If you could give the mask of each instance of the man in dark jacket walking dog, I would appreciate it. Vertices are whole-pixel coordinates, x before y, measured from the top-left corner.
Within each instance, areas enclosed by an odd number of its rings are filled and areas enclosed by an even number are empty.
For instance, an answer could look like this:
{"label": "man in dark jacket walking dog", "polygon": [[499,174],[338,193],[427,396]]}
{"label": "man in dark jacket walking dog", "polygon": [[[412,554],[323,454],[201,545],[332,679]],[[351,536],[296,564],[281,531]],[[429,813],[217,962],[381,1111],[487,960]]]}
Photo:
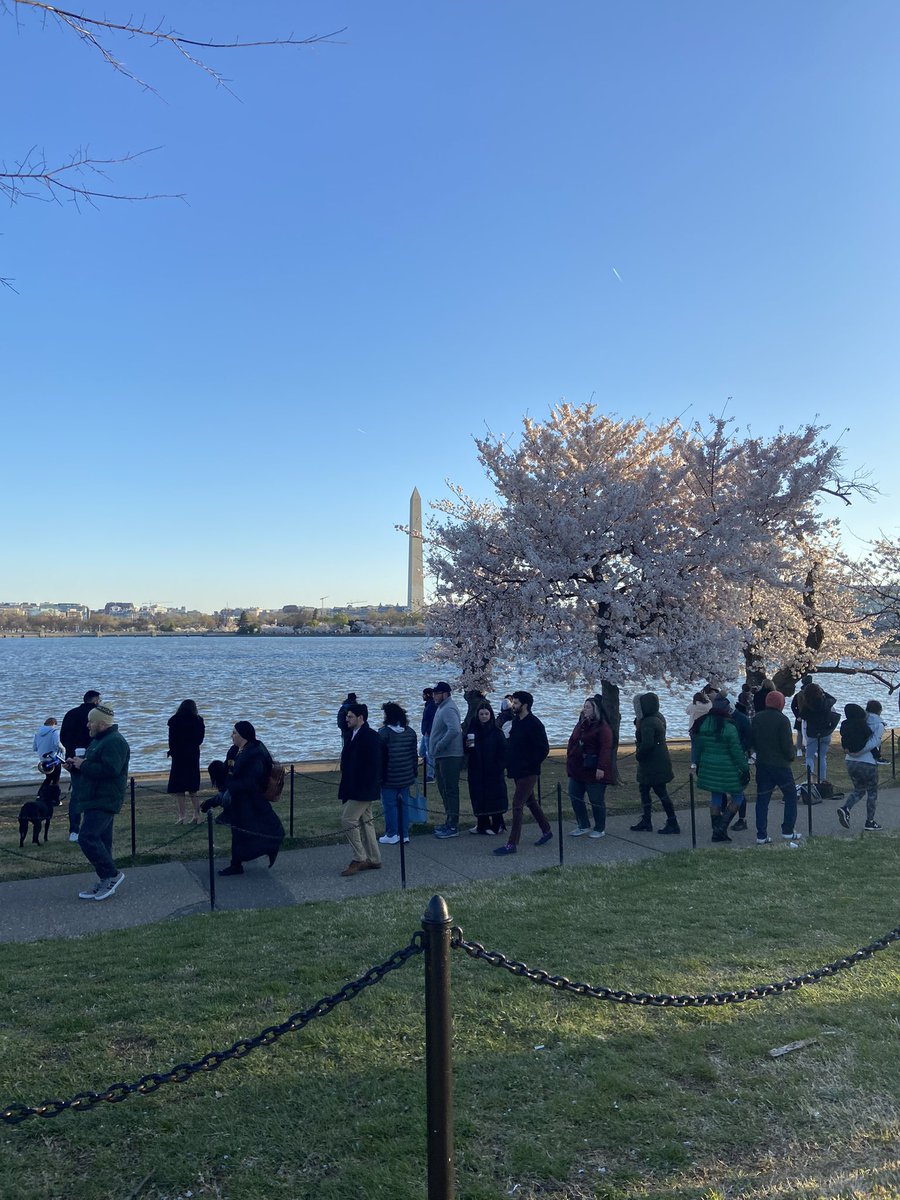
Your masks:
{"label": "man in dark jacket walking dog", "polygon": [[514,714],[507,747],[507,774],[515,782],[512,825],[508,842],[494,850],[494,854],[501,856],[516,853],[523,821],[523,810],[526,804],[539,826],[541,835],[534,844],[541,847],[552,839],[551,827],[535,795],[535,789],[540,773],[541,765],[549,753],[549,745],[544,725],[532,712],[533,695],[526,691],[512,692],[511,705]]}
{"label": "man in dark jacket walking dog", "polygon": [[372,817],[372,804],[381,796],[382,754],[380,736],[367,724],[368,710],[365,704],[354,702],[348,705],[345,719],[350,736],[341,753],[341,777],[338,795],[343,804],[341,825],[353,852],[353,858],[341,875],[351,876],[368,869],[380,869],[381,857]]}
{"label": "man in dark jacket walking dog", "polygon": [[127,784],[130,748],[118,730],[113,711],[108,705],[96,705],[88,714],[90,741],[84,756],[66,757],[65,766],[78,780],[72,803],[81,821],[79,845],[98,875],[98,884],[79,893],[81,900],[104,900],[113,894],[124,879],[124,874],[118,870],[112,858],[113,822],[123,803]]}

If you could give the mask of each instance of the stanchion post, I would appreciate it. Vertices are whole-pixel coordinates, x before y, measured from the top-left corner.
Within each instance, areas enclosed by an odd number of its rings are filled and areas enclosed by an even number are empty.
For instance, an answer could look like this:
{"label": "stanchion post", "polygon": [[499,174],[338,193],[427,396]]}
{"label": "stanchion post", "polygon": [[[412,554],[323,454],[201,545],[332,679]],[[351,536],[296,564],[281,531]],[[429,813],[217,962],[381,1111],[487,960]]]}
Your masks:
{"label": "stanchion post", "polygon": [[695,798],[695,783],[693,770],[689,774],[689,793],[691,832],[692,849],[696,849],[697,844],[696,823]]}
{"label": "stanchion post", "polygon": [[891,733],[891,752],[892,774],[892,778],[896,778],[896,766],[895,743],[895,731],[892,726]]}
{"label": "stanchion post", "polygon": [[290,784],[289,807],[289,834],[292,839],[294,836],[294,822],[295,800],[295,765],[291,762],[290,769]]}
{"label": "stanchion post", "polygon": [[453,1128],[452,1029],[450,959],[451,919],[444,897],[434,895],[423,916],[425,972],[425,1027],[428,1200],[453,1200],[455,1194]]}
{"label": "stanchion post", "polygon": [[564,862],[564,852],[562,794],[561,783],[557,783],[556,790],[558,826],[559,858],[559,863],[561,867]]}
{"label": "stanchion post", "polygon": [[215,911],[215,869],[214,846],[213,816],[211,810],[207,815],[208,849],[209,886],[210,902],[210,909]]}
{"label": "stanchion post", "polygon": [[423,777],[422,781],[423,793],[427,805],[428,764],[427,754],[423,757],[422,766]]}
{"label": "stanchion post", "polygon": [[405,834],[403,817],[404,815],[404,804],[403,793],[398,791],[396,798],[397,812],[397,826],[400,837],[400,853],[401,887],[405,891],[407,886],[406,873],[405,842]]}
{"label": "stanchion post", "polygon": [[130,810],[131,832],[131,856],[133,861],[136,856],[136,809],[135,780],[133,776],[130,779]]}
{"label": "stanchion post", "polygon": [[811,769],[808,765],[807,770],[807,812],[808,836],[812,837],[813,815],[812,817],[813,805],[811,790],[812,786],[812,776]]}

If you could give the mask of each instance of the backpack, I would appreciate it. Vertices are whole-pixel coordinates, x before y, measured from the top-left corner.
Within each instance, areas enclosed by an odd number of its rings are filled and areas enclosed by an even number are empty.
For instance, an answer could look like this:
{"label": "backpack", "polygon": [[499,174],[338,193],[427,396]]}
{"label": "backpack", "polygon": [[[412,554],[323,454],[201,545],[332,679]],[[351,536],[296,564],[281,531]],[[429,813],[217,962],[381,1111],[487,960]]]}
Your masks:
{"label": "backpack", "polygon": [[285,769],[284,765],[273,759],[270,772],[263,794],[264,799],[270,803],[274,803],[280,796],[284,788],[285,776]]}

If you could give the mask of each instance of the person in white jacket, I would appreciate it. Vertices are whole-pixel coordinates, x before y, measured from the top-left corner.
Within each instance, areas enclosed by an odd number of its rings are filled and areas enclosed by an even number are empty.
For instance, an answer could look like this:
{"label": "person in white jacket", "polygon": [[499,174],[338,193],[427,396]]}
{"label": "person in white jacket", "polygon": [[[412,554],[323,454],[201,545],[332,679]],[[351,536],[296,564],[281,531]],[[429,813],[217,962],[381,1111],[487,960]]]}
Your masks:
{"label": "person in white jacket", "polygon": [[58,783],[61,771],[61,757],[59,753],[61,748],[60,735],[56,718],[48,717],[35,733],[33,739],[33,749],[38,755],[40,760],[54,756],[57,761],[54,770],[47,777],[51,783]]}

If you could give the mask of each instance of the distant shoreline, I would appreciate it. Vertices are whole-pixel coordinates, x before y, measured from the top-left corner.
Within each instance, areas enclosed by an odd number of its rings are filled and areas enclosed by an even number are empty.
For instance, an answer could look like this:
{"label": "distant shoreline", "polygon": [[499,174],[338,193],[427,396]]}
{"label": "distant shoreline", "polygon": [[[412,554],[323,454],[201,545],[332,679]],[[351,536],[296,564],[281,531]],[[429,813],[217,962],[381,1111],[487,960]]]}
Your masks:
{"label": "distant shoreline", "polygon": [[252,634],[239,634],[235,631],[103,631],[99,633],[90,631],[0,632],[0,639],[18,640],[22,639],[67,638],[85,639],[90,638],[168,638],[189,637],[212,638],[278,638],[282,640],[322,637],[355,638],[390,637],[427,637],[423,628],[401,628],[394,630],[362,631],[351,631],[345,628],[323,630],[304,630],[288,633],[263,632]]}

